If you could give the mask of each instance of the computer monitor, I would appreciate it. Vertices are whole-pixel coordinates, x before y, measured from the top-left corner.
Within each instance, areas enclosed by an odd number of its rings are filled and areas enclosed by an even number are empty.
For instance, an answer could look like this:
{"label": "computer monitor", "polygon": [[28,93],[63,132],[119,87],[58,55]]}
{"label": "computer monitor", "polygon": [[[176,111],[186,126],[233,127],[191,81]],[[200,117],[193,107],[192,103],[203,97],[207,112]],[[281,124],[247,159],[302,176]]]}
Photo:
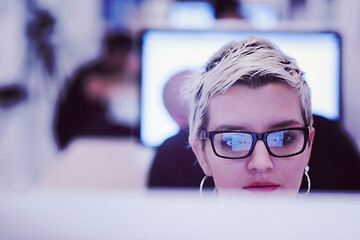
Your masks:
{"label": "computer monitor", "polygon": [[309,84],[312,91],[312,105],[314,113],[333,120],[340,120],[340,109],[341,53],[341,36],[334,32],[243,32],[239,31],[185,30],[165,30],[151,29],[143,32],[141,36],[141,99],[140,137],[143,144],[154,147],[158,146],[167,138],[177,133],[179,129],[164,107],[162,95],[163,87],[170,77],[182,70],[202,68],[210,57],[222,46],[229,41],[244,39],[250,36],[264,37],[273,42],[286,54],[296,59],[300,68],[305,72],[305,77]]}

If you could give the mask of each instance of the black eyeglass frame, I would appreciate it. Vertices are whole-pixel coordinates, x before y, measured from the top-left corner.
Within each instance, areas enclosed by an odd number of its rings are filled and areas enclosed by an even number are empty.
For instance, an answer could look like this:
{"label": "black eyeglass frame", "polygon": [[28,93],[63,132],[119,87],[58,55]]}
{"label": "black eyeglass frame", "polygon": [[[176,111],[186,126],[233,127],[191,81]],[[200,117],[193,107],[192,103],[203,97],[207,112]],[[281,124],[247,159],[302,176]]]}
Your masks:
{"label": "black eyeglass frame", "polygon": [[[289,157],[301,154],[305,149],[308,141],[308,139],[310,132],[310,128],[309,126],[307,127],[303,127],[287,128],[274,130],[262,133],[257,133],[242,131],[233,130],[211,131],[210,132],[203,130],[201,130],[199,136],[200,140],[203,140],[210,139],[211,144],[214,154],[219,157],[229,159],[243,159],[248,157],[252,154],[258,140],[262,140],[264,143],[268,152],[271,156],[282,158]],[[243,133],[248,134],[252,136],[253,140],[249,153],[242,157],[229,157],[223,156],[217,153],[215,149],[214,138],[215,135],[221,133]],[[277,154],[272,153],[269,146],[267,142],[267,136],[272,133],[282,131],[286,131],[289,130],[301,130],[304,134],[304,143],[300,151],[299,151],[295,153],[283,156],[275,155]]]}

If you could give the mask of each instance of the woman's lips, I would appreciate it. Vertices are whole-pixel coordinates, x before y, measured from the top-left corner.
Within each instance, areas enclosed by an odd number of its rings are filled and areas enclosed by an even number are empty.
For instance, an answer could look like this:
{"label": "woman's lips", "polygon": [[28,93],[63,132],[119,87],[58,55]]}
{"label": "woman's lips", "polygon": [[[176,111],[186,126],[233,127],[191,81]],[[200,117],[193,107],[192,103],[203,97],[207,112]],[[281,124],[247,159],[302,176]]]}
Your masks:
{"label": "woman's lips", "polygon": [[255,192],[270,192],[275,190],[279,188],[280,186],[281,185],[277,184],[267,181],[257,181],[252,183],[251,183],[248,185],[243,187],[243,189]]}

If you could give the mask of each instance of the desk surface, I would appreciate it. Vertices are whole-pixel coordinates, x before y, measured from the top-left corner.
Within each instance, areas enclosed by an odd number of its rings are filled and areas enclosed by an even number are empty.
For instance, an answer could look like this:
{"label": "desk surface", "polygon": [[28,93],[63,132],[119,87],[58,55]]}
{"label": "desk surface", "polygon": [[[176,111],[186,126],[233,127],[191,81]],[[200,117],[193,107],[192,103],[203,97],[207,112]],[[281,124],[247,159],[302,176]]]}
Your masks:
{"label": "desk surface", "polygon": [[235,195],[200,198],[196,192],[117,192],[105,191],[83,192],[42,192],[27,194],[2,194],[0,201],[0,239],[62,239],[87,240],[100,239],[237,239],[360,239],[360,194],[314,194],[305,198],[295,199],[240,196]]}
{"label": "desk surface", "polygon": [[149,170],[155,150],[151,148],[147,148],[141,145],[136,140],[127,138],[80,138],[71,143],[69,147],[63,151],[49,172],[33,187],[41,189],[88,190],[109,190],[118,191],[124,189],[145,189]]}

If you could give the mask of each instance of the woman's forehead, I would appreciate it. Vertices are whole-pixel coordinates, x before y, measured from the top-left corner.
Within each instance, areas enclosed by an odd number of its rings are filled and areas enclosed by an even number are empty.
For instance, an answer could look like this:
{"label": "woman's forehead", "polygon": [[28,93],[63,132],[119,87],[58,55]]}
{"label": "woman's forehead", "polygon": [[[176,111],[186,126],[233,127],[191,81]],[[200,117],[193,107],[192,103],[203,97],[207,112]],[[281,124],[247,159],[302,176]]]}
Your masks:
{"label": "woman's forehead", "polygon": [[269,128],[273,125],[291,121],[303,125],[302,111],[300,101],[295,90],[288,85],[277,83],[272,83],[255,89],[240,85],[232,87],[225,93],[221,94],[217,94],[210,100],[208,118],[209,116],[209,127],[216,128],[220,127],[222,125],[232,125],[247,128]]}

